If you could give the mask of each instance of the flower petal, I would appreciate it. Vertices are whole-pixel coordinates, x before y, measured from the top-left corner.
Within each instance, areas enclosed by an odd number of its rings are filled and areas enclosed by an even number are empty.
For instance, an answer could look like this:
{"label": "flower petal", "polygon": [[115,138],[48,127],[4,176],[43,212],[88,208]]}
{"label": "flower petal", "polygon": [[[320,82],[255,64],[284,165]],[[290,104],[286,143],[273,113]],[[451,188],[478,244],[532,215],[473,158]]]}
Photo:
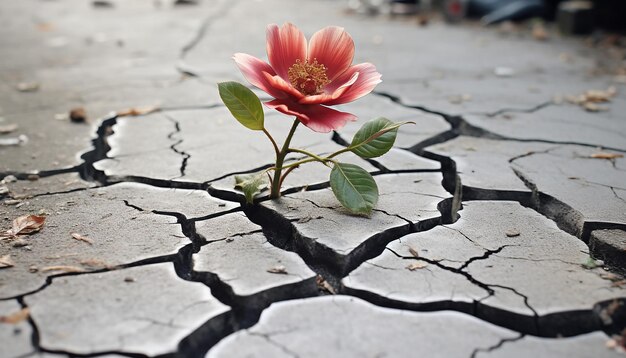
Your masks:
{"label": "flower petal", "polygon": [[294,88],[291,84],[287,82],[278,75],[272,75],[266,72],[263,72],[263,75],[268,84],[276,91],[280,91],[281,96],[273,96],[276,98],[283,98],[292,97],[298,100],[304,97],[304,95]]}
{"label": "flower petal", "polygon": [[331,103],[341,97],[350,87],[358,79],[359,73],[355,72],[350,79],[350,80],[337,88],[333,87],[333,91],[330,93],[323,93],[318,95],[306,96],[299,100],[298,103],[303,104],[322,104]]}
{"label": "flower petal", "polygon": [[268,25],[266,33],[267,41],[267,53],[269,61],[276,73],[285,80],[289,82],[288,73],[289,68],[298,60],[304,61],[306,58],[307,45],[305,36],[296,26],[290,23],[286,23],[281,27],[275,24]]}
{"label": "flower petal", "polygon": [[287,95],[273,88],[270,82],[266,78],[265,73],[267,73],[270,77],[275,75],[275,73],[271,66],[258,58],[242,53],[237,53],[232,57],[244,76],[251,84],[276,98],[283,98]]}
{"label": "flower petal", "polygon": [[346,103],[353,101],[371,92],[377,84],[381,82],[381,74],[377,72],[375,66],[369,63],[362,63],[351,67],[340,76],[335,82],[327,86],[327,90],[332,90],[334,85],[345,83],[338,88],[342,87],[353,78],[355,72],[359,74],[355,82],[346,89],[341,96],[323,104],[328,105],[334,105]]}
{"label": "flower petal", "polygon": [[343,127],[347,121],[356,121],[357,117],[350,113],[342,112],[326,107],[319,105],[303,105],[287,100],[281,100],[277,99],[269,102],[264,102],[265,105],[282,113],[295,116],[307,127],[316,132],[327,133],[333,130],[337,130]]}
{"label": "flower petal", "polygon": [[314,59],[326,67],[328,79],[332,82],[336,77],[342,74],[345,70],[349,68],[353,60],[355,48],[354,43],[350,35],[342,27],[329,26],[317,32],[311,37],[307,58],[311,63]]}

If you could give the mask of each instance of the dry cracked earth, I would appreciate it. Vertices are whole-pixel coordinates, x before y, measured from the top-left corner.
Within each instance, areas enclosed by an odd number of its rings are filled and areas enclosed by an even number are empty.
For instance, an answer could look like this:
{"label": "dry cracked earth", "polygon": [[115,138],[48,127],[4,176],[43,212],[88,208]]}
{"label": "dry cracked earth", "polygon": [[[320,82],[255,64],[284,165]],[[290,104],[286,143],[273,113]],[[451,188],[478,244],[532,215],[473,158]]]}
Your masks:
{"label": "dry cracked earth", "polygon": [[[614,79],[610,50],[587,47],[581,40],[554,38],[541,43],[522,33],[432,23],[422,28],[409,21],[346,15],[341,3],[329,1],[208,1],[183,4],[164,1],[2,1],[0,115],[5,123],[16,123],[30,141],[20,146],[0,148],[1,177],[11,175],[0,211],[4,230],[20,215],[47,214],[44,230],[16,242],[0,241],[0,256],[9,255],[15,266],[0,269],[0,315],[6,319],[28,311],[26,319],[0,324],[0,357],[182,356],[187,357],[412,357],[620,357],[626,317],[626,160],[618,155],[626,153],[626,88]],[[384,77],[376,92],[341,109],[357,114],[361,120],[327,136],[300,129],[293,143],[321,154],[345,146],[364,120],[378,116],[417,122],[401,128],[395,148],[383,158],[368,161],[347,154],[343,160],[361,165],[375,176],[382,196],[370,218],[348,215],[333,198],[324,166],[301,167],[288,179],[281,200],[270,201],[262,194],[256,205],[245,205],[242,195],[232,189],[234,175],[269,167],[274,150],[258,133],[248,131],[231,118],[218,99],[215,82],[242,79],[229,57],[237,51],[263,56],[265,25],[293,21],[309,35],[329,23],[345,26],[357,42],[356,62],[373,61]],[[593,112],[554,98],[616,87],[605,111]],[[91,126],[53,119],[77,105],[88,109]],[[268,111],[266,122],[271,133],[286,133],[291,121]],[[153,112],[131,117],[119,109],[158,104]],[[38,91],[19,92],[16,83],[36,80]],[[508,67],[507,77],[494,75],[494,67]],[[593,158],[599,152],[617,154],[611,159]],[[70,233],[85,235],[91,242],[73,240]]]}

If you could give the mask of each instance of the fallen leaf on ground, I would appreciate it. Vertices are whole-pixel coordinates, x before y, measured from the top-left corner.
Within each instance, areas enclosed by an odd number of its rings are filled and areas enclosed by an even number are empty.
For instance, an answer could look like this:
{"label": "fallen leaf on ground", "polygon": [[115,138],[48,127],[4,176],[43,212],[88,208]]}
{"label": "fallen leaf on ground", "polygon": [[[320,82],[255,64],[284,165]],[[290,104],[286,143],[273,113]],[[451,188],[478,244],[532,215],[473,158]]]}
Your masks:
{"label": "fallen leaf on ground", "polygon": [[76,272],[86,272],[83,268],[75,266],[59,265],[57,266],[51,266],[45,267],[40,270],[41,272],[60,271],[69,273]]}
{"label": "fallen leaf on ground", "polygon": [[590,155],[590,158],[599,159],[610,159],[623,158],[624,156],[623,154],[613,153],[601,152],[597,152],[599,153],[594,153]]}
{"label": "fallen leaf on ground", "polygon": [[93,245],[93,240],[85,236],[78,233],[71,233],[71,237],[76,240],[85,242],[91,245]]}
{"label": "fallen leaf on ground", "polygon": [[25,320],[29,317],[29,313],[30,311],[28,307],[25,307],[18,311],[9,315],[5,316],[0,316],[0,323],[11,324],[16,324],[21,322]]}
{"label": "fallen leaf on ground", "polygon": [[13,123],[14,124],[1,125],[0,128],[0,134],[5,134],[10,133],[18,129],[19,127],[18,125]]}
{"label": "fallen leaf on ground", "polygon": [[405,267],[409,270],[412,271],[414,271],[420,269],[422,269],[428,266],[428,264],[424,262],[415,262]]}
{"label": "fallen leaf on ground", "polygon": [[160,111],[160,108],[156,106],[147,106],[143,107],[135,107],[123,110],[117,112],[118,117],[129,116],[137,116],[149,114],[155,112]]}
{"label": "fallen leaf on ground", "polygon": [[610,109],[604,106],[600,106],[595,103],[591,102],[584,102],[582,105],[583,108],[589,112],[600,112],[607,111]]}
{"label": "fallen leaf on ground", "polygon": [[278,265],[278,266],[273,267],[266,270],[268,273],[281,274],[287,274],[287,272],[286,267],[282,265]]}
{"label": "fallen leaf on ground", "polygon": [[24,215],[26,216],[21,216],[13,220],[12,229],[7,230],[0,234],[0,239],[12,238],[16,238],[21,235],[27,235],[35,233],[41,230],[44,225],[46,217],[45,216],[29,215]]}
{"label": "fallen leaf on ground", "polygon": [[316,283],[319,289],[323,291],[325,291],[333,295],[337,294],[335,290],[321,275],[317,275],[316,278]]}
{"label": "fallen leaf on ground", "polygon": [[505,234],[508,237],[515,237],[520,235],[521,234],[520,231],[519,231],[515,229],[510,229],[506,231]]}
{"label": "fallen leaf on ground", "polygon": [[414,248],[410,247],[408,249],[412,256],[416,257],[414,258],[419,258],[419,253]]}
{"label": "fallen leaf on ground", "polygon": [[80,264],[84,266],[96,269],[114,269],[116,265],[111,265],[101,260],[97,259],[85,259],[80,261]]}
{"label": "fallen leaf on ground", "polygon": [[0,269],[2,268],[6,268],[13,267],[14,265],[14,263],[10,257],[10,255],[3,255],[5,256],[0,256]]}
{"label": "fallen leaf on ground", "polygon": [[579,105],[586,110],[590,112],[597,112],[609,110],[607,107],[597,105],[597,103],[605,103],[610,102],[613,97],[617,94],[617,89],[612,86],[605,90],[586,90],[583,94],[572,96],[566,96],[565,100],[573,104]]}

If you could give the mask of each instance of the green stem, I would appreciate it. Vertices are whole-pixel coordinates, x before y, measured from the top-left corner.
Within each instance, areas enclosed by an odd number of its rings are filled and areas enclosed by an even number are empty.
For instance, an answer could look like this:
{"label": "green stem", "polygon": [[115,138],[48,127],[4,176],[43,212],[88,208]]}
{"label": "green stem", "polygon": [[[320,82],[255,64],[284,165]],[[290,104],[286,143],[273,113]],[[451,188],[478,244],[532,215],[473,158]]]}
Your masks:
{"label": "green stem", "polygon": [[281,150],[277,153],[276,160],[275,171],[271,185],[271,189],[270,198],[275,199],[280,197],[280,193],[281,177],[283,166],[284,160],[289,151],[289,146],[296,129],[300,121],[296,118],[289,132]]}
{"label": "green stem", "polygon": [[294,148],[290,148],[289,147],[288,152],[292,152],[299,153],[303,154],[315,159],[316,160],[323,163],[324,162],[328,160],[325,158],[323,158],[315,154],[309,152],[305,150]]}
{"label": "green stem", "polygon": [[268,137],[268,138],[271,142],[275,151],[275,155],[278,156],[279,154],[279,150],[277,144],[274,139],[268,131],[264,128],[263,129],[264,134]]}
{"label": "green stem", "polygon": [[353,148],[349,146],[345,148],[333,153],[326,158],[331,159],[336,156],[345,152],[351,151]]}

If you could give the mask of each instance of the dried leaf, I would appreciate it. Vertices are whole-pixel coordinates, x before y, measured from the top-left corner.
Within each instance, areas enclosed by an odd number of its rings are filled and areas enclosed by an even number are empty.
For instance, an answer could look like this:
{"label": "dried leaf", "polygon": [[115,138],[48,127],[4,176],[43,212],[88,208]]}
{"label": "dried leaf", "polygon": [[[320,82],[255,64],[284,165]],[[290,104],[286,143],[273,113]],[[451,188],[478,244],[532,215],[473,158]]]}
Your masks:
{"label": "dried leaf", "polygon": [[7,229],[4,233],[0,233],[0,239],[11,238],[16,238],[20,235],[27,235],[35,233],[41,230],[45,222],[46,216],[28,215],[24,215],[26,216],[21,216],[13,220],[12,229],[8,230]]}
{"label": "dried leaf", "polygon": [[51,266],[45,267],[40,270],[41,272],[60,271],[69,273],[76,272],[84,272],[86,271],[82,268],[75,266],[58,265],[56,266]]}
{"label": "dried leaf", "polygon": [[285,266],[281,265],[279,265],[274,267],[273,267],[266,270],[268,273],[279,274],[286,274],[288,273]]}
{"label": "dried leaf", "polygon": [[13,267],[14,265],[14,263],[10,257],[10,255],[3,255],[5,256],[0,256],[0,269],[5,268]]}
{"label": "dried leaf", "polygon": [[116,265],[111,265],[103,261],[98,259],[93,258],[91,259],[85,259],[80,261],[80,264],[87,267],[94,269],[114,269]]}
{"label": "dried leaf", "polygon": [[337,294],[335,290],[321,275],[317,275],[316,278],[316,283],[319,289],[323,291],[325,291],[333,295]]}
{"label": "dried leaf", "polygon": [[408,249],[412,256],[416,258],[419,258],[419,254],[418,251],[411,247],[408,248],[410,249]]}
{"label": "dried leaf", "polygon": [[605,102],[609,102],[617,93],[616,87],[610,87],[606,90],[589,90],[584,93],[585,99],[588,102],[594,102],[598,103]]}
{"label": "dried leaf", "polygon": [[78,233],[71,233],[71,237],[78,241],[82,241],[87,243],[91,245],[93,245],[93,240],[85,236]]}
{"label": "dried leaf", "polygon": [[594,153],[590,155],[590,158],[599,159],[610,159],[623,158],[624,156],[623,154],[613,153],[601,152],[597,152],[599,153]]}
{"label": "dried leaf", "polygon": [[134,107],[122,110],[117,112],[118,117],[129,116],[139,116],[148,114],[160,111],[160,108],[157,106],[145,106],[143,107]]}
{"label": "dried leaf", "polygon": [[583,104],[582,102],[582,107],[589,112],[596,112],[607,111],[608,109],[607,107],[601,106],[598,105],[592,102],[584,102]]}
{"label": "dried leaf", "polygon": [[29,316],[30,311],[28,307],[25,307],[18,311],[9,315],[5,316],[0,316],[0,323],[11,324],[16,324],[21,322],[27,319]]}
{"label": "dried leaf", "polygon": [[16,124],[8,124],[6,125],[1,125],[0,128],[0,134],[7,134],[12,132],[18,129],[20,127]]}
{"label": "dried leaf", "polygon": [[411,264],[407,266],[406,265],[406,269],[413,271],[420,269],[422,269],[428,266],[428,264],[424,262],[415,262]]}

